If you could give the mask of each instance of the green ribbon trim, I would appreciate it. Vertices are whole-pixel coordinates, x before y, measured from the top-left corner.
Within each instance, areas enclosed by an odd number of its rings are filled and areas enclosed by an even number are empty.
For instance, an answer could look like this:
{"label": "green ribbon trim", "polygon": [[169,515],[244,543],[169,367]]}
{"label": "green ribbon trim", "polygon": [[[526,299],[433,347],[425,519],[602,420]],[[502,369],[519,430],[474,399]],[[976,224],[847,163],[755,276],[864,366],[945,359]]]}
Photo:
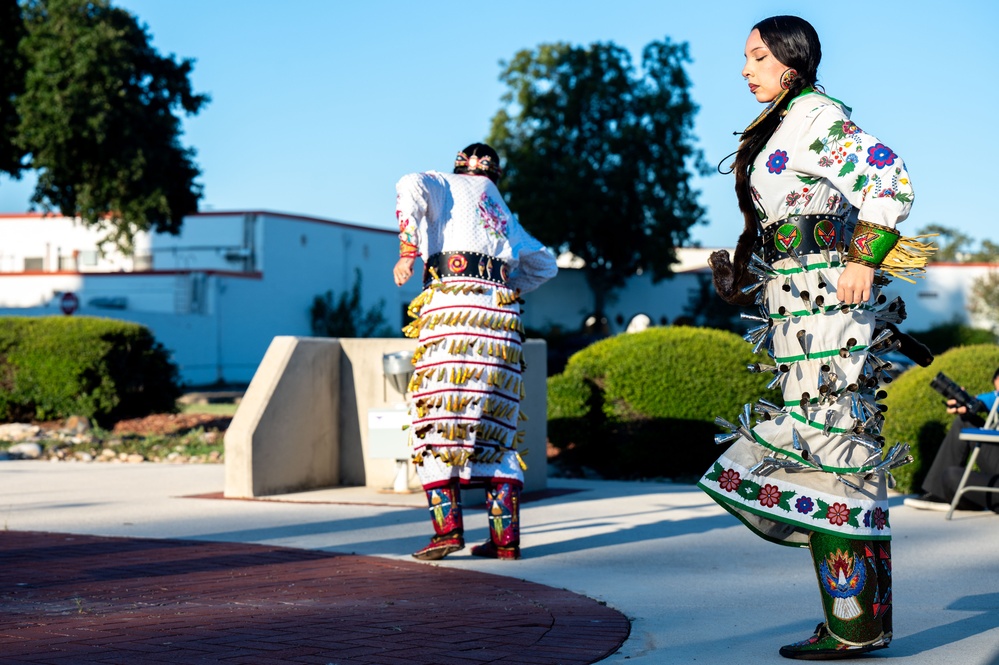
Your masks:
{"label": "green ribbon trim", "polygon": [[[824,425],[820,424],[815,421],[809,420],[804,416],[792,410],[789,415],[796,420],[811,427],[819,430],[826,431]],[[850,430],[834,427],[829,427],[828,431],[833,433],[842,434],[847,432]]]}
{"label": "green ribbon trim", "polygon": [[778,453],[801,463],[810,469],[830,473],[846,474],[863,473],[869,472],[874,468],[873,466],[863,467],[834,467],[821,465],[817,465],[813,462],[807,461],[794,452],[777,447],[767,441],[758,435],[756,431],[751,431],[756,442],[760,445],[774,452]]}
{"label": "green ribbon trim", "polygon": [[789,275],[816,270],[835,268],[845,265],[841,262],[837,261],[836,262],[826,263],[825,262],[812,264],[807,265],[804,270],[801,268],[773,268],[774,272],[781,275]]}
{"label": "green ribbon trim", "polygon": [[[770,313],[769,318],[776,321],[787,320],[785,319],[828,313],[833,310],[842,309],[843,303],[836,305],[830,305],[810,310],[801,310],[782,315]],[[874,306],[863,304],[850,304],[847,311],[874,311]]]}
{"label": "green ribbon trim", "polygon": [[[775,357],[774,360],[779,363],[825,358],[832,357],[838,355],[841,350],[837,349],[836,350],[816,352],[808,355],[807,357],[803,354],[798,356],[780,357]],[[862,345],[858,345],[848,349],[851,353],[858,351],[865,350],[869,347]]]}

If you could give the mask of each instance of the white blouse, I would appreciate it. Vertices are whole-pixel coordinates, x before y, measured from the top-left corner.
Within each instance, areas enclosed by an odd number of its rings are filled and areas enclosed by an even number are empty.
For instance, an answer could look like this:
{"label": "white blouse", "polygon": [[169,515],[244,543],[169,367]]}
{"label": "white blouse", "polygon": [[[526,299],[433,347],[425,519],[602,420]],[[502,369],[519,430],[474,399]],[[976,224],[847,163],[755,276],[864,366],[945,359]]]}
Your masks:
{"label": "white blouse", "polygon": [[868,222],[893,228],[908,216],[914,196],[908,173],[901,159],[887,146],[871,134],[865,133],[849,119],[851,109],[837,100],[812,91],[793,99],[781,123],[751,167],[750,179],[754,201],[764,227],[790,216],[813,214],[847,215]]}
{"label": "white blouse", "polygon": [[511,270],[507,285],[526,294],[557,274],[556,259],[540,242],[528,233],[510,211],[494,183],[487,176],[430,172],[407,174],[398,181],[396,212],[400,230],[400,255],[406,257],[422,256],[423,260],[439,252],[470,251],[489,255],[505,261]]}

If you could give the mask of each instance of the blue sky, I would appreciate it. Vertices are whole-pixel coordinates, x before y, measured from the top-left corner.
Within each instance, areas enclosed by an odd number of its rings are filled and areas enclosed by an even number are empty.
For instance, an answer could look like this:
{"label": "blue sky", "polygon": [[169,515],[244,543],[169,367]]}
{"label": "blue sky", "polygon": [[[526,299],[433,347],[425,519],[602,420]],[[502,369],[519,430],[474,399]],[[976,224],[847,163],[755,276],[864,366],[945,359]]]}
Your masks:
{"label": "blue sky", "polygon": [[[796,13],[814,24],[824,45],[819,77],[829,94],[854,107],[853,119],[906,160],[917,195],[912,214],[902,229],[907,234],[933,222],[956,228],[979,240],[994,237],[985,157],[976,157],[979,148],[988,151],[995,115],[999,5],[991,0],[895,3],[620,0],[608,1],[408,2],[400,1],[274,0],[116,0],[147,24],[160,53],[195,59],[194,88],[212,95],[212,103],[185,124],[184,144],[196,148],[205,191],[202,210],[266,209],[394,228],[394,182],[406,172],[449,168],[456,150],[485,136],[504,89],[498,79],[501,61],[544,42],[563,41],[579,44],[610,40],[637,53],[647,43],[668,36],[675,42],[688,42],[693,62],[688,67],[698,111],[695,131],[708,163],[716,164],[737,146],[732,132],[743,129],[761,109],[740,77],[745,39],[754,22],[771,14]],[[694,239],[709,247],[732,245],[742,224],[729,176],[716,175],[695,180],[710,224],[694,228]],[[33,180],[0,180],[0,212],[26,211]]]}

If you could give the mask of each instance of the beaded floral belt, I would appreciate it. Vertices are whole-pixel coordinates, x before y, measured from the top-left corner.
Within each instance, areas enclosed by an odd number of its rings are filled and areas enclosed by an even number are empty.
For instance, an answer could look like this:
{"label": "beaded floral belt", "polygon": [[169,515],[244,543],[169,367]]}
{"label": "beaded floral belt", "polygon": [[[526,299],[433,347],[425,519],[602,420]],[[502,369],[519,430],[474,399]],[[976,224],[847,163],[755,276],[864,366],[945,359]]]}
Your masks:
{"label": "beaded floral belt", "polygon": [[509,273],[509,268],[505,261],[489,255],[475,252],[462,251],[460,252],[441,252],[430,256],[425,263],[423,280],[424,286],[428,286],[435,276],[439,278],[450,277],[464,277],[488,281],[503,285],[507,284]]}
{"label": "beaded floral belt", "polygon": [[798,256],[836,251],[844,254],[850,230],[843,217],[824,215],[799,215],[784,219],[766,228],[763,232],[763,259],[769,263],[789,257],[793,253]]}

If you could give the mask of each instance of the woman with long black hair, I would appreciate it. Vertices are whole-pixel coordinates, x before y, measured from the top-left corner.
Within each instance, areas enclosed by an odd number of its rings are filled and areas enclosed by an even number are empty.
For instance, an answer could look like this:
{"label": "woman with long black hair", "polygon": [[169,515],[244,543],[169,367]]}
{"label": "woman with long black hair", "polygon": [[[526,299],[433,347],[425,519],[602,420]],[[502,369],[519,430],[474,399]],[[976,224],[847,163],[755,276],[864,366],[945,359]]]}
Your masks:
{"label": "woman with long black hair", "polygon": [[[914,195],[906,167],[894,151],[851,121],[849,108],[816,86],[822,47],[813,26],[797,16],[775,16],[755,24],[746,43],[743,76],[756,100],[769,105],[743,133],[735,161],[736,189],[745,225],[732,258],[723,250],[709,257],[718,294],[730,303],[759,306],[759,314],[743,315],[759,324],[745,336],[758,349],[768,349],[774,361],[750,366],[751,371],[771,372],[784,397],[782,407],[764,400],[746,407],[734,423],[718,418],[731,432],[718,435],[718,443],[734,442],[698,483],[700,487],[756,533],[778,544],[810,548],[821,591],[825,618],[809,639],[780,648],[787,658],[828,659],[852,656],[886,647],[892,639],[891,541],[887,488],[892,481],[890,469],[907,462],[907,446],[897,445],[883,455],[881,384],[887,364],[877,354],[896,347],[898,334],[894,326],[905,316],[901,301],[886,302],[881,290],[891,277],[920,273],[928,247],[912,239],[901,239],[894,227],[908,216]],[[754,410],[759,421],[749,422]]]}

